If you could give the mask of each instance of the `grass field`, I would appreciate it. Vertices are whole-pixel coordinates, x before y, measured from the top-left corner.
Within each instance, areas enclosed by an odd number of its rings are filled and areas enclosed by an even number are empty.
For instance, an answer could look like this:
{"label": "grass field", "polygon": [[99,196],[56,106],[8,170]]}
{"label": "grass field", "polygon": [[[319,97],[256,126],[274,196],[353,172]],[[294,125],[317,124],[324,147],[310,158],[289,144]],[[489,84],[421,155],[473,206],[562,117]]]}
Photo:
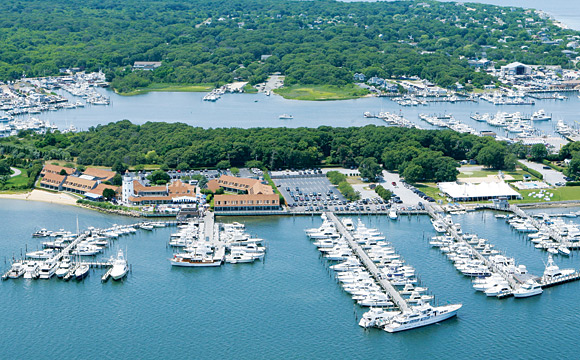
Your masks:
{"label": "grass field", "polygon": [[[497,175],[499,171],[495,170],[477,170],[473,171],[460,172],[457,179],[464,178],[473,178],[486,177],[490,175]],[[516,180],[523,180],[523,176],[524,174],[532,176],[532,180],[539,180],[534,176],[523,170],[519,169],[514,171],[501,171],[506,175],[510,175]]]}
{"label": "grass field", "polygon": [[444,200],[445,202],[445,197],[440,196],[439,194],[440,190],[439,189],[436,185],[435,183],[419,183],[414,185],[415,187],[436,200]]}
{"label": "grass field", "polygon": [[[560,187],[553,189],[546,189],[545,192],[554,194],[549,201],[561,201],[576,200],[580,200],[580,187]],[[523,200],[510,201],[510,203],[539,203],[546,202],[545,200],[538,198],[529,196],[530,193],[538,193],[538,190],[520,190],[519,193],[523,196]]]}
{"label": "grass field", "polygon": [[211,91],[215,86],[211,84],[178,84],[158,83],[154,83],[144,88],[137,89],[133,91],[126,93],[120,93],[120,95],[129,96],[144,94],[150,92],[207,92]]}
{"label": "grass field", "polygon": [[342,100],[359,98],[368,94],[368,91],[351,84],[350,85],[342,86],[341,87],[329,85],[313,85],[309,86],[297,85],[289,86],[274,90],[275,93],[287,99],[298,100],[320,101],[335,100]]}

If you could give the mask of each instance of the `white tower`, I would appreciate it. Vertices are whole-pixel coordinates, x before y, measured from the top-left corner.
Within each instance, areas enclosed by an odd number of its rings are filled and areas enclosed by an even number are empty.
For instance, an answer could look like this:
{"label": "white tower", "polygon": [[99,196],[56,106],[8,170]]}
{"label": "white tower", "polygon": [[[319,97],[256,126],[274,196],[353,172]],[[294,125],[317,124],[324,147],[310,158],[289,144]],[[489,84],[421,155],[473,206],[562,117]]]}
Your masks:
{"label": "white tower", "polygon": [[122,200],[124,204],[129,204],[129,197],[134,195],[133,176],[127,171],[123,177],[122,190]]}

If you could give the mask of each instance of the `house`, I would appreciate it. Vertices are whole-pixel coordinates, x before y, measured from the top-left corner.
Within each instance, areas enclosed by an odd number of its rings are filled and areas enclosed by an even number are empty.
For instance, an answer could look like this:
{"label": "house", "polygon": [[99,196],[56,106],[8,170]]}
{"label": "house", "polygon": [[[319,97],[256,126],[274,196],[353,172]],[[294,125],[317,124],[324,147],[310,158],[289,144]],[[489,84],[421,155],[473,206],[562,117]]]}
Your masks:
{"label": "house", "polygon": [[67,175],[71,175],[75,173],[76,173],[76,169],[72,168],[49,164],[45,164],[40,174],[41,176],[45,176],[47,174],[55,174],[60,175],[62,170],[64,170],[65,171]]}
{"label": "house", "polygon": [[61,187],[63,191],[73,192],[74,193],[83,194],[95,188],[99,183],[95,180],[91,180],[79,177],[71,176],[67,176],[64,182]]}
{"label": "house", "polygon": [[46,173],[42,179],[41,178],[40,186],[47,189],[52,190],[60,191],[62,190],[62,186],[66,179],[66,176],[58,174],[50,173]]}
{"label": "house", "polygon": [[150,71],[154,70],[162,65],[162,63],[161,62],[141,61],[136,61],[135,63],[134,61],[133,69],[136,70],[141,70]]}
{"label": "house", "polygon": [[278,194],[261,194],[253,195],[255,194],[234,195],[226,194],[224,195],[215,195],[214,200],[214,209],[216,212],[225,211],[245,211],[268,210],[280,210],[280,200]]}
{"label": "house", "polygon": [[83,175],[91,177],[95,180],[98,180],[103,182],[108,181],[110,181],[116,174],[116,172],[108,170],[99,169],[93,168],[87,168],[86,170],[82,172]]}
{"label": "house", "polygon": [[119,186],[115,186],[104,184],[100,183],[102,184],[99,184],[93,189],[85,193],[84,196],[94,201],[100,201],[104,200],[103,193],[104,189],[111,189],[115,192],[116,196],[114,197],[117,197],[120,192],[120,188]]}
{"label": "house", "polygon": [[223,175],[218,179],[213,179],[208,182],[207,186],[211,191],[215,192],[217,189],[222,188],[226,191],[241,194],[272,194],[274,193],[272,189],[269,185],[263,183],[259,180],[255,179],[234,177],[234,176]]}
{"label": "house", "polygon": [[134,179],[132,175],[127,172],[123,178],[122,195],[122,202],[129,205],[169,204],[179,202],[179,203],[196,202],[196,186],[183,182],[179,179],[175,180],[168,184],[160,186],[145,186],[139,181]]}
{"label": "house", "polygon": [[355,73],[354,75],[354,79],[355,81],[364,82],[366,80],[366,76],[364,74],[360,73]]}

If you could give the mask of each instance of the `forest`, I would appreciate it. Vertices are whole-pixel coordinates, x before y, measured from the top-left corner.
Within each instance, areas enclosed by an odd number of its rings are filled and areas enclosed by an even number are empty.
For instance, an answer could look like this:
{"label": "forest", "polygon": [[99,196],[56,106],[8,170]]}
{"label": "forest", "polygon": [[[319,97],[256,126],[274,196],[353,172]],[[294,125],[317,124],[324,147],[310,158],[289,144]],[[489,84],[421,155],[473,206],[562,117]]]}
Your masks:
{"label": "forest", "polygon": [[[460,160],[477,159],[478,163],[497,169],[514,169],[516,162],[513,146],[489,137],[480,137],[469,134],[460,134],[450,130],[424,130],[368,125],[364,127],[339,128],[324,126],[317,128],[227,128],[205,129],[180,123],[149,122],[142,125],[136,125],[127,120],[92,127],[87,131],[63,134],[57,132],[44,135],[22,132],[19,136],[0,139],[0,161],[6,161],[11,166],[32,164],[39,160],[51,160],[74,161],[80,166],[104,166],[120,172],[128,168],[138,170],[153,164],[163,169],[175,169],[182,170],[198,168],[265,167],[269,169],[292,168],[296,169],[329,166],[357,167],[366,171],[365,176],[372,179],[381,168],[398,171],[409,181],[451,181],[456,179],[458,173],[456,169]],[[526,156],[525,149],[518,150]]]}
{"label": "forest", "polygon": [[[263,81],[268,74],[278,72],[286,76],[285,84],[342,85],[353,83],[353,73],[361,72],[368,76],[392,77],[419,76],[446,87],[459,83],[477,87],[494,82],[493,77],[468,66],[467,59],[485,57],[496,62],[496,66],[515,61],[534,64],[573,66],[564,53],[566,41],[547,45],[542,39],[563,39],[578,32],[559,28],[533,11],[478,4],[441,3],[430,1],[365,2],[264,0],[91,0],[80,1],[60,0],[0,0],[2,15],[0,19],[0,80],[7,81],[23,77],[58,75],[61,69],[74,68],[89,71],[103,70],[116,90],[123,93],[155,83],[194,84],[221,84],[238,79],[254,84]],[[163,65],[153,71],[132,71],[134,61],[160,61]]]}

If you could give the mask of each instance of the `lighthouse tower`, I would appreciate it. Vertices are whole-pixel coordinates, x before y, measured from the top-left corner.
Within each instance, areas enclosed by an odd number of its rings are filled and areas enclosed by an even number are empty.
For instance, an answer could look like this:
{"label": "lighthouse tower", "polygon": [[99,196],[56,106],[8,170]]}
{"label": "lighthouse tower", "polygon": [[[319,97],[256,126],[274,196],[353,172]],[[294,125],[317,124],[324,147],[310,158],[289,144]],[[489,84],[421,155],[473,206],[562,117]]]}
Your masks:
{"label": "lighthouse tower", "polygon": [[125,204],[129,204],[129,197],[134,195],[133,177],[127,170],[123,177],[122,188],[122,202]]}

